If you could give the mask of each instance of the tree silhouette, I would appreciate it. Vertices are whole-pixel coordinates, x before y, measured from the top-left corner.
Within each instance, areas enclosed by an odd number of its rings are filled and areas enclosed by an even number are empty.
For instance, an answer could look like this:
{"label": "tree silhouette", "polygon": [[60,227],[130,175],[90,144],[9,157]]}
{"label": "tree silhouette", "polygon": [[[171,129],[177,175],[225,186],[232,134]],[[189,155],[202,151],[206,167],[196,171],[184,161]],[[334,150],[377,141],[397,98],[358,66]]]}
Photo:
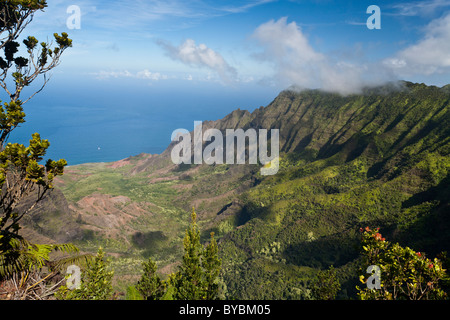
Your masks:
{"label": "tree silhouette", "polygon": [[[33,209],[49,190],[53,188],[52,182],[55,177],[62,174],[67,162],[63,159],[56,161],[48,159],[44,165],[39,163],[43,160],[50,143],[37,133],[32,134],[29,146],[21,144],[8,142],[11,132],[21,124],[25,122],[25,114],[22,106],[43,89],[49,80],[48,73],[59,64],[61,56],[66,49],[72,46],[72,41],[66,33],[53,34],[55,43],[39,42],[34,36],[28,36],[23,42],[25,52],[20,53],[21,46],[17,40],[26,27],[32,20],[35,13],[44,9],[47,5],[46,0],[7,0],[0,3],[0,53],[4,54],[0,58],[0,86],[6,94],[6,98],[0,106],[0,255],[0,280],[9,277],[14,273],[29,267],[32,254],[39,251],[36,247],[19,235],[20,220]],[[39,89],[24,99],[21,97],[24,88],[29,87],[39,76],[43,76],[43,82]],[[24,203],[26,197],[33,199]]]}

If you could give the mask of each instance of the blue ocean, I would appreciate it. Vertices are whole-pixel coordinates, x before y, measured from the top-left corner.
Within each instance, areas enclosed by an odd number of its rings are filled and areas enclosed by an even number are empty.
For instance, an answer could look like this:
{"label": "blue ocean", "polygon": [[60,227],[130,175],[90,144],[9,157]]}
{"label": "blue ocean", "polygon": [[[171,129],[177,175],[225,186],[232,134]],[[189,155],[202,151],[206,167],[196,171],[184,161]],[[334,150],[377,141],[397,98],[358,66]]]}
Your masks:
{"label": "blue ocean", "polygon": [[[42,139],[48,139],[51,144],[46,157],[56,160],[63,158],[67,160],[69,165],[94,162],[112,162],[142,153],[160,154],[169,145],[172,132],[179,128],[193,130],[194,121],[199,120],[203,121],[220,119],[237,108],[245,109],[251,111],[261,106],[267,106],[279,92],[255,87],[229,87],[218,84],[194,83],[186,86],[186,80],[177,87],[174,83],[153,85],[146,83],[126,82],[117,80],[103,81],[94,80],[87,76],[85,79],[52,79],[42,91],[25,104],[26,122],[14,130],[8,141],[22,143],[27,145],[32,133],[39,132]],[[23,91],[22,100],[28,92]]]}

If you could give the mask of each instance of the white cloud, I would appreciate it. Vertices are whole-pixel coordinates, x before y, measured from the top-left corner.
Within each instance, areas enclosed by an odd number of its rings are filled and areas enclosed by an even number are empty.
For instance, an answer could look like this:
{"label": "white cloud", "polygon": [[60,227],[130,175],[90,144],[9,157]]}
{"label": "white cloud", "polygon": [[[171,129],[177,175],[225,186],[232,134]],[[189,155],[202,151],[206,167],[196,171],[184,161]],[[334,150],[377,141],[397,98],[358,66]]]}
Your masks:
{"label": "white cloud", "polygon": [[285,17],[276,21],[272,20],[259,26],[255,31],[253,35],[262,44],[266,47],[267,53],[283,58],[286,62],[304,63],[304,64],[321,61],[325,58],[322,54],[318,53],[309,45],[308,40],[299,27],[295,22],[287,23],[287,18]]}
{"label": "white cloud", "polygon": [[346,94],[356,92],[366,85],[374,85],[384,81],[389,73],[366,63],[357,63],[349,61],[334,61],[329,57],[313,48],[299,26],[294,22],[288,23],[285,17],[276,21],[272,20],[259,26],[253,34],[253,38],[257,40],[263,51],[254,56],[260,60],[267,62],[273,66],[274,74],[269,81],[275,80],[277,84],[284,86],[293,85],[306,88],[320,88],[324,90]]}
{"label": "white cloud", "polygon": [[[430,15],[439,10],[450,7],[450,1],[446,0],[428,0],[424,1],[420,1],[400,3],[394,4],[388,7],[395,9],[394,15],[407,16],[417,16]],[[392,13],[387,12],[391,15]]]}
{"label": "white cloud", "polygon": [[132,75],[128,70],[120,71],[106,71],[102,70],[102,71],[91,73],[93,75],[98,79],[120,78],[126,78],[133,77],[133,73]]}
{"label": "white cloud", "polygon": [[289,85],[292,82],[301,87],[314,87],[320,85],[320,66],[325,62],[325,57],[313,49],[308,42],[306,36],[302,33],[300,28],[295,22],[287,23],[287,18],[282,18],[277,21],[272,20],[259,26],[253,34],[253,38],[255,38],[263,48],[264,51],[254,56],[262,61],[267,61],[275,67],[275,76],[281,83],[288,81],[285,85]]}
{"label": "white cloud", "polygon": [[246,3],[236,6],[228,6],[219,8],[220,11],[231,13],[239,13],[244,12],[254,7],[258,6],[275,1],[276,0],[258,0],[252,2]]}
{"label": "white cloud", "polygon": [[157,72],[153,73],[146,69],[135,73],[132,73],[127,70],[119,71],[105,71],[103,70],[98,72],[92,73],[97,79],[101,80],[113,78],[131,78],[148,80],[152,80],[156,81],[169,79],[169,76]]}
{"label": "white cloud", "polygon": [[445,16],[432,21],[425,29],[425,36],[415,44],[408,47],[398,52],[395,56],[384,60],[384,64],[388,67],[393,69],[399,75],[421,74],[428,75],[450,72],[450,13]]}
{"label": "white cloud", "polygon": [[[173,24],[172,28],[182,28],[183,25],[190,24],[203,20],[247,11],[257,6],[263,5],[274,0],[234,1],[231,5],[229,1],[223,1],[228,4],[224,6],[222,1],[202,0],[191,1],[177,0],[139,0],[135,1],[125,0],[79,0],[75,1],[59,0],[51,0],[49,5],[45,10],[45,14],[40,13],[36,14],[33,25],[37,29],[51,30],[57,27],[65,27],[68,15],[66,10],[69,5],[74,4],[81,8],[82,20],[81,25],[82,29],[87,28],[93,28],[109,32],[119,32],[125,28],[129,30],[145,30],[148,32],[153,31],[163,22],[173,19],[181,23]],[[164,25],[165,30],[168,25]]]}
{"label": "white cloud", "polygon": [[191,39],[187,39],[184,43],[176,47],[167,42],[159,41],[158,43],[165,51],[168,56],[173,59],[181,62],[187,65],[195,67],[204,68],[216,72],[223,82],[229,83],[237,80],[237,70],[228,64],[221,54],[215,51],[203,44],[196,45],[195,41]]}
{"label": "white cloud", "polygon": [[320,88],[327,91],[338,92],[344,94],[359,92],[363,87],[377,85],[390,81],[418,76],[422,78],[431,76],[446,75],[450,73],[450,13],[440,18],[434,20],[425,27],[423,37],[413,44],[387,58],[373,62],[369,62],[361,57],[356,57],[352,55],[338,55],[328,56],[314,49],[306,36],[295,22],[288,23],[286,18],[282,18],[277,21],[272,20],[259,26],[253,33],[253,37],[263,50],[254,56],[261,61],[267,62],[273,69],[273,73],[264,82],[284,87],[292,85],[305,88]]}
{"label": "white cloud", "polygon": [[156,81],[160,80],[164,80],[168,79],[168,76],[166,75],[160,74],[159,72],[153,73],[146,69],[142,71],[141,71],[136,74],[136,77],[142,79],[156,80]]}

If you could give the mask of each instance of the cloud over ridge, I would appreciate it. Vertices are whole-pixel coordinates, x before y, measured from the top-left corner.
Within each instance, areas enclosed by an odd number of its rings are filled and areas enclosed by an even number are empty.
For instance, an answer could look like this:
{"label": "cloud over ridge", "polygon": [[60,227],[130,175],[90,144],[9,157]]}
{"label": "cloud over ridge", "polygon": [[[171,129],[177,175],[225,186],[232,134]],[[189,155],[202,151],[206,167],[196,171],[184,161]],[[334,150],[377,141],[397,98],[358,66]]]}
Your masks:
{"label": "cloud over ridge", "polygon": [[320,88],[326,91],[337,92],[343,94],[358,93],[363,87],[379,85],[389,81],[394,81],[407,76],[416,75],[429,75],[450,72],[450,13],[440,18],[433,20],[426,26],[424,36],[415,43],[399,51],[392,56],[373,62],[338,59],[324,54],[314,49],[300,27],[294,22],[288,22],[286,17],[264,23],[255,29],[252,38],[256,40],[262,50],[254,56],[261,61],[269,63],[273,68],[273,75],[270,77],[283,86],[293,85],[306,88]]}
{"label": "cloud over ridge", "polygon": [[450,72],[450,13],[432,21],[425,27],[425,34],[423,38],[416,43],[400,51],[394,57],[386,58],[383,62],[386,66],[393,69],[398,73],[406,75],[414,73],[419,73],[427,75],[438,73]]}
{"label": "cloud over ridge", "polygon": [[376,67],[368,63],[358,63],[350,61],[335,61],[330,57],[314,49],[311,45],[299,26],[294,22],[288,23],[287,18],[283,17],[276,21],[272,20],[260,25],[251,36],[258,42],[263,51],[255,55],[257,59],[270,63],[275,71],[273,77],[280,83],[286,86],[291,85],[307,88],[320,88],[324,90],[347,94],[357,92],[365,86],[376,85],[390,78],[389,72],[385,70],[379,70],[374,74]]}

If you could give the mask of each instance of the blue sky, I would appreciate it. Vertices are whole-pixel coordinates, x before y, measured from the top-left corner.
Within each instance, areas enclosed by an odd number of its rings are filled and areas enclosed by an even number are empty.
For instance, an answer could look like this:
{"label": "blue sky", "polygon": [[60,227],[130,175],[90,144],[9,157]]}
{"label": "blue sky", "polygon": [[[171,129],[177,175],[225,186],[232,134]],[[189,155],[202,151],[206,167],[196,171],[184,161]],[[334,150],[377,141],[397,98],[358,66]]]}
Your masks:
{"label": "blue sky", "polygon": [[[170,0],[108,1],[82,0],[78,1],[50,0],[46,12],[37,14],[28,32],[46,37],[57,31],[67,31],[74,40],[74,47],[67,52],[58,71],[73,78],[81,76],[89,80],[103,82],[118,79],[154,85],[161,83],[179,85],[184,82],[192,81],[217,83],[223,86],[236,86],[251,84],[266,89],[282,90],[293,83],[303,87],[317,87],[344,92],[351,91],[360,85],[395,79],[404,79],[438,85],[450,83],[450,1],[436,0],[396,2],[375,0],[346,2],[321,0],[311,1],[294,0],[290,1],[255,0],[251,1],[198,0],[194,1]],[[368,30],[366,23],[369,16],[365,11],[373,3],[381,8],[381,29]],[[71,15],[65,11],[71,5],[78,5],[81,11],[81,29],[69,31],[65,22]]]}
{"label": "blue sky", "polygon": [[[52,73],[52,77],[45,89],[25,105],[27,121],[12,137],[25,144],[33,132],[39,132],[52,143],[48,156],[54,158],[65,157],[70,164],[117,160],[143,152],[160,153],[167,147],[173,130],[180,128],[192,130],[194,121],[218,120],[237,108],[250,110],[267,105],[282,91],[292,85],[308,88],[319,88],[344,94],[356,92],[362,87],[400,79],[440,86],[450,83],[450,0],[436,0],[391,2],[375,0],[341,1],[203,0],[149,0],[48,0],[48,9],[36,14],[33,21],[25,30],[22,36],[35,35],[40,41],[51,40],[53,32],[68,32],[73,41],[73,47],[64,52],[61,63]],[[365,12],[370,5],[377,5],[381,11],[381,29],[368,29],[366,23],[371,14]],[[81,15],[80,29],[68,29],[67,22],[72,13],[66,11],[72,5],[79,6]],[[29,87],[22,95],[33,92]]]}

